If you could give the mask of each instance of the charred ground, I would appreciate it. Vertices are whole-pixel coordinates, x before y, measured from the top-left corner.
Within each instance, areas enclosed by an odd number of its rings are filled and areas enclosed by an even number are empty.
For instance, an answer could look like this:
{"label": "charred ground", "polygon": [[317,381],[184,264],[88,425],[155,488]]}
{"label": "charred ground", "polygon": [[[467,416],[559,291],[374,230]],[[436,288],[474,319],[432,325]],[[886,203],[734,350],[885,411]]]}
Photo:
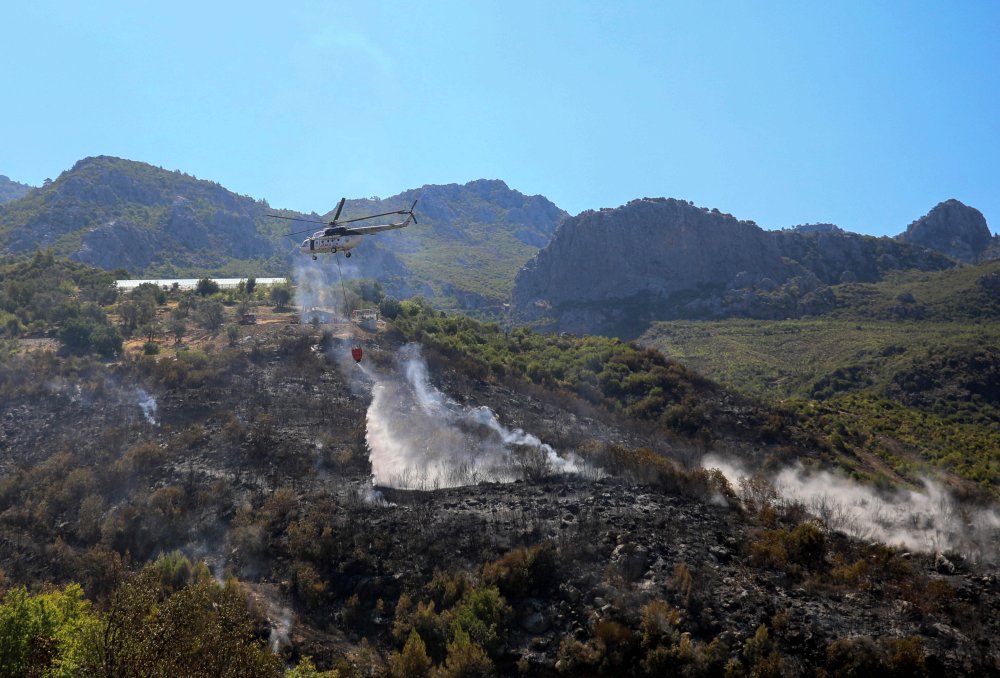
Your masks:
{"label": "charred ground", "polygon": [[[913,554],[845,538],[807,515],[803,507],[780,501],[762,479],[735,489],[692,463],[708,450],[770,462],[829,455],[784,415],[732,394],[668,362],[658,365],[675,386],[654,411],[622,394],[620,408],[596,391],[572,392],[557,376],[524,378],[513,360],[501,375],[488,361],[439,343],[402,315],[387,331],[363,337],[369,369],[392,372],[400,345],[422,338],[434,383],[456,401],[492,407],[505,424],[530,430],[560,450],[574,449],[593,465],[584,475],[558,476],[527,467],[521,481],[422,492],[372,488],[364,422],[371,395],[360,370],[342,362],[350,346],[328,328],[272,323],[234,346],[208,344],[154,355],[127,354],[115,362],[37,351],[6,356],[0,388],[2,475],[0,482],[0,557],[8,585],[79,582],[102,610],[134,570],[177,549],[192,561],[205,561],[217,577],[236,576],[250,600],[257,636],[289,662],[310,654],[321,668],[337,666],[343,674],[387,671],[416,674],[431,661],[442,675],[469,675],[477,671],[583,674],[789,674],[860,671],[996,673],[1000,585],[993,571],[951,555]],[[563,336],[566,352],[585,342]]]}

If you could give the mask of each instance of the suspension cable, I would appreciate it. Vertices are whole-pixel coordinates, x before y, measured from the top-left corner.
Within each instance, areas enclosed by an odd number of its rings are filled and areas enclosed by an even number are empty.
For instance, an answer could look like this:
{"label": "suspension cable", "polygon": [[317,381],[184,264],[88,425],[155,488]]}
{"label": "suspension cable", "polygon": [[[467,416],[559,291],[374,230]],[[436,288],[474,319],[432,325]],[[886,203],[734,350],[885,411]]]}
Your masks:
{"label": "suspension cable", "polygon": [[334,253],[333,255],[337,263],[344,300],[344,309],[345,317],[347,317],[349,310],[348,303],[348,299],[346,291],[346,286],[344,282],[341,266],[340,259],[338,255],[340,253]]}

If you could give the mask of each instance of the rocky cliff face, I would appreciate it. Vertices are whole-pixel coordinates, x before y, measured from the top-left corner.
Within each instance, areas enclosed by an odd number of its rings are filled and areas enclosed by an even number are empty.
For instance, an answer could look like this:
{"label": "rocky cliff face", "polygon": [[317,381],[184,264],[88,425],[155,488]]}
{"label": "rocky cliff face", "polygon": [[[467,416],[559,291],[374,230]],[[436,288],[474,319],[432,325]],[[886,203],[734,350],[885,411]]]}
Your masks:
{"label": "rocky cliff face", "polygon": [[669,317],[688,312],[704,312],[705,297],[718,298],[739,277],[776,287],[773,275],[785,280],[791,272],[776,248],[757,225],[696,207],[686,201],[642,199],[615,210],[588,211],[565,221],[548,246],[517,275],[512,302],[514,317],[519,322],[549,321],[554,328],[576,332],[611,331],[629,321],[641,323],[651,317]]}
{"label": "rocky cliff face", "polygon": [[887,271],[903,269],[940,270],[954,265],[949,258],[937,252],[886,237],[874,237],[852,233],[841,230],[795,230],[768,232],[767,236],[774,241],[783,257],[794,261],[812,273],[825,285],[853,282],[878,282]]}
{"label": "rocky cliff face", "polygon": [[754,224],[680,200],[645,198],[613,210],[590,211],[564,221],[549,245],[521,270],[515,282],[511,313],[513,321],[532,323],[545,329],[633,336],[653,319],[743,317],[772,319],[821,313],[833,308],[834,298],[827,286],[841,282],[878,281],[887,270],[902,268],[937,270],[953,265],[951,259],[903,242],[848,233],[829,224],[767,233]]}
{"label": "rocky cliff face", "polygon": [[985,218],[981,212],[954,199],[950,199],[936,205],[928,214],[909,225],[904,233],[896,237],[900,241],[922,246],[945,254],[962,262],[975,263],[984,260],[983,254],[992,247],[996,247],[995,239],[988,227]]}

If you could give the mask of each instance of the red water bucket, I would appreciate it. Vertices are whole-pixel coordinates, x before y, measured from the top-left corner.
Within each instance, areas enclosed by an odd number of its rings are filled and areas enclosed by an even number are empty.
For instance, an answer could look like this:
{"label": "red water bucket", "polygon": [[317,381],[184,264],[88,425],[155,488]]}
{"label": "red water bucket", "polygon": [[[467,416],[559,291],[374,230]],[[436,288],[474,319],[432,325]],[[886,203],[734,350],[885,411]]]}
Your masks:
{"label": "red water bucket", "polygon": [[363,353],[361,346],[355,346],[351,348],[351,353],[354,360],[359,363],[362,359]]}

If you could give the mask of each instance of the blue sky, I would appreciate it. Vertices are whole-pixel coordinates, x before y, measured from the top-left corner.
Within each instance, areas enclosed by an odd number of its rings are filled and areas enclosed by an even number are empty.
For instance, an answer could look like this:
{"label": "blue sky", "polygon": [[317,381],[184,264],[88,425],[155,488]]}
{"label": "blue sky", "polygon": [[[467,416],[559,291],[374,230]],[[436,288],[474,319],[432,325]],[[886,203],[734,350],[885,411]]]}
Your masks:
{"label": "blue sky", "polygon": [[820,221],[875,235],[896,234],[943,199],[956,198],[981,210],[996,233],[1000,224],[1000,2],[642,2],[480,1],[428,2],[40,2],[5,6],[0,41],[0,173],[35,186],[89,155],[114,155],[183,171],[284,208],[324,213],[342,197],[386,196],[426,184],[498,178],[526,194],[543,194],[571,213],[621,204],[640,196],[685,198],[773,229]]}

